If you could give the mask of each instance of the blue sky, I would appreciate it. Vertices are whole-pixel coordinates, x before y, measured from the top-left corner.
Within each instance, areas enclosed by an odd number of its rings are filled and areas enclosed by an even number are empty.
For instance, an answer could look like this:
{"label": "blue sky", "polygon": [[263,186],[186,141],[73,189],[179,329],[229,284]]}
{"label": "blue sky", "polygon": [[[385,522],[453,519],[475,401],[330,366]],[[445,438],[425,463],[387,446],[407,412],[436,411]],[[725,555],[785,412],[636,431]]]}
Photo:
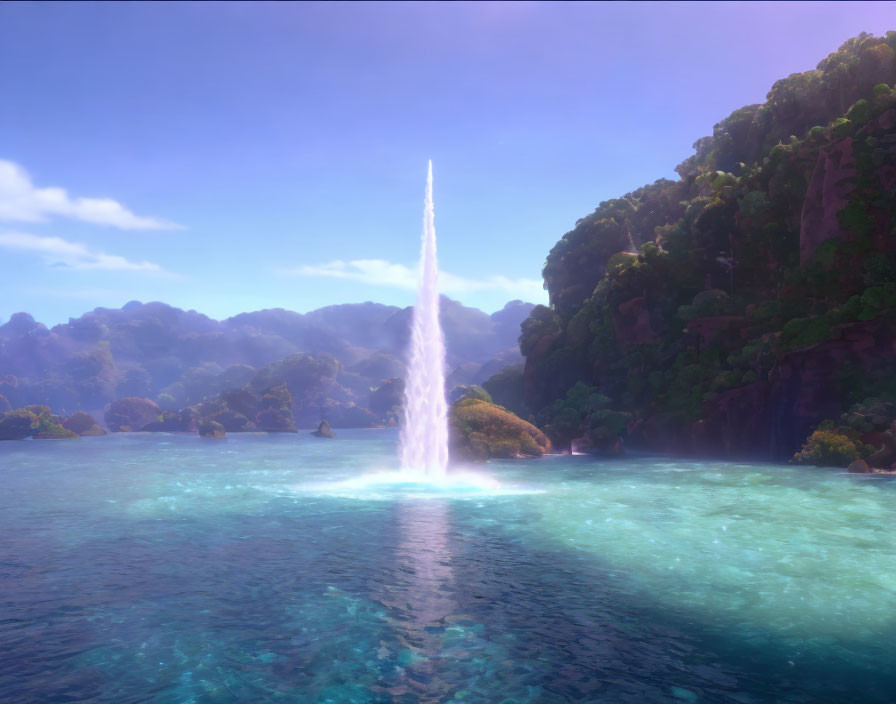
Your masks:
{"label": "blue sky", "polygon": [[490,312],[514,297],[541,302],[540,269],[553,243],[599,203],[665,176],[692,151],[691,144],[736,107],[762,101],[775,79],[811,68],[848,38],[864,30],[879,35],[896,28],[896,5],[889,3],[617,3],[607,4],[477,3],[425,4],[1,3],[0,25],[0,323],[20,309],[51,325],[99,306],[118,307],[130,300],[161,300],[219,318],[270,306],[304,311],[335,303],[372,300],[399,305],[412,304],[427,159],[434,162],[436,220],[445,293]]}

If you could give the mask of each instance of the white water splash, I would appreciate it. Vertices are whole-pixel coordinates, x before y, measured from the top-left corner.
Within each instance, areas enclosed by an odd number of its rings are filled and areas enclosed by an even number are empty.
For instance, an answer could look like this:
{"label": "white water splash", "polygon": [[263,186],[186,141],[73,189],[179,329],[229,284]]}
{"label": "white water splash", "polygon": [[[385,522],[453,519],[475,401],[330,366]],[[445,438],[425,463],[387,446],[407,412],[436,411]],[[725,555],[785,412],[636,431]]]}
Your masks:
{"label": "white water splash", "polygon": [[441,477],[445,475],[448,461],[448,439],[447,406],[445,395],[445,347],[439,317],[438,271],[432,190],[432,165],[430,160],[426,187],[419,286],[416,305],[414,309],[409,354],[409,361],[404,396],[404,418],[400,439],[400,461],[402,470],[409,473],[422,473],[429,477]]}

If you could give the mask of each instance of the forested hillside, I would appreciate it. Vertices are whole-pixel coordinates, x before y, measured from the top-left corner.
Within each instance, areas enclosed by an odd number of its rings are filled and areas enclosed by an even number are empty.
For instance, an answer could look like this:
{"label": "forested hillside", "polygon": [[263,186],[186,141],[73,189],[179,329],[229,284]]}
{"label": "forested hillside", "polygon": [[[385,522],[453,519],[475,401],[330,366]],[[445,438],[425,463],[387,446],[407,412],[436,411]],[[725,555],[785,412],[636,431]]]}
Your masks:
{"label": "forested hillside", "polygon": [[811,71],[789,76],[773,85],[764,104],[737,109],[694,145],[696,152],[676,168],[680,180],[661,180],[602,204],[560,239],[548,256],[543,272],[551,306],[538,306],[524,323],[520,342],[526,365],[518,374],[528,407],[556,444],[569,446],[571,441],[613,452],[622,443],[661,451],[789,458],[823,420],[862,455],[886,442],[896,392],[896,31],[881,39],[865,34],[850,40]]}

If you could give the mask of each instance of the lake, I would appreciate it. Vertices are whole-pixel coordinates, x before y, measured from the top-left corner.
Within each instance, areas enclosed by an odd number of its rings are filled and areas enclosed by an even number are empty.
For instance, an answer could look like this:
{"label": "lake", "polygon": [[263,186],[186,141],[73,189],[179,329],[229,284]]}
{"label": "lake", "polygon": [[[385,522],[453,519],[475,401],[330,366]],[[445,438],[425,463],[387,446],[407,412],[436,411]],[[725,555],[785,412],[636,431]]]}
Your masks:
{"label": "lake", "polygon": [[75,441],[0,442],[0,702],[178,702],[499,702],[892,702],[896,694],[896,477],[852,475],[830,469],[640,457],[606,460],[585,456],[555,456],[523,461],[494,461],[471,469],[480,477],[446,485],[395,481],[397,432],[386,430],[340,430],[335,441],[300,435],[232,434],[222,441],[167,434],[118,434]]}

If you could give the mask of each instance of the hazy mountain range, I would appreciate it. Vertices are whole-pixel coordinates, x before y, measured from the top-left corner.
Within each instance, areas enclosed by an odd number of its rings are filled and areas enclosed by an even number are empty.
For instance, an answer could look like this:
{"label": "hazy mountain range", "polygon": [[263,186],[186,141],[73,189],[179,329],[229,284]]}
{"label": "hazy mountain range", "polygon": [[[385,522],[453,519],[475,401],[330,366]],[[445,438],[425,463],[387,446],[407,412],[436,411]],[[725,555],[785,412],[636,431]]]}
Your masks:
{"label": "hazy mountain range", "polygon": [[[155,400],[164,408],[180,408],[220,392],[248,384],[264,368],[299,354],[322,364],[338,402],[368,406],[371,393],[388,380],[402,377],[412,310],[370,302],[330,306],[302,314],[280,308],[243,313],[219,322],[193,310],[185,311],[160,302],[144,303],[133,301],[118,309],[99,308],[49,329],[26,313],[16,313],[0,329],[0,392],[13,408],[27,404],[45,404],[61,415],[84,409],[99,415],[111,400],[135,395]],[[441,315],[445,335],[450,385],[479,382],[508,365],[521,362],[518,345],[520,325],[534,306],[514,300],[492,315],[443,297]]]}

